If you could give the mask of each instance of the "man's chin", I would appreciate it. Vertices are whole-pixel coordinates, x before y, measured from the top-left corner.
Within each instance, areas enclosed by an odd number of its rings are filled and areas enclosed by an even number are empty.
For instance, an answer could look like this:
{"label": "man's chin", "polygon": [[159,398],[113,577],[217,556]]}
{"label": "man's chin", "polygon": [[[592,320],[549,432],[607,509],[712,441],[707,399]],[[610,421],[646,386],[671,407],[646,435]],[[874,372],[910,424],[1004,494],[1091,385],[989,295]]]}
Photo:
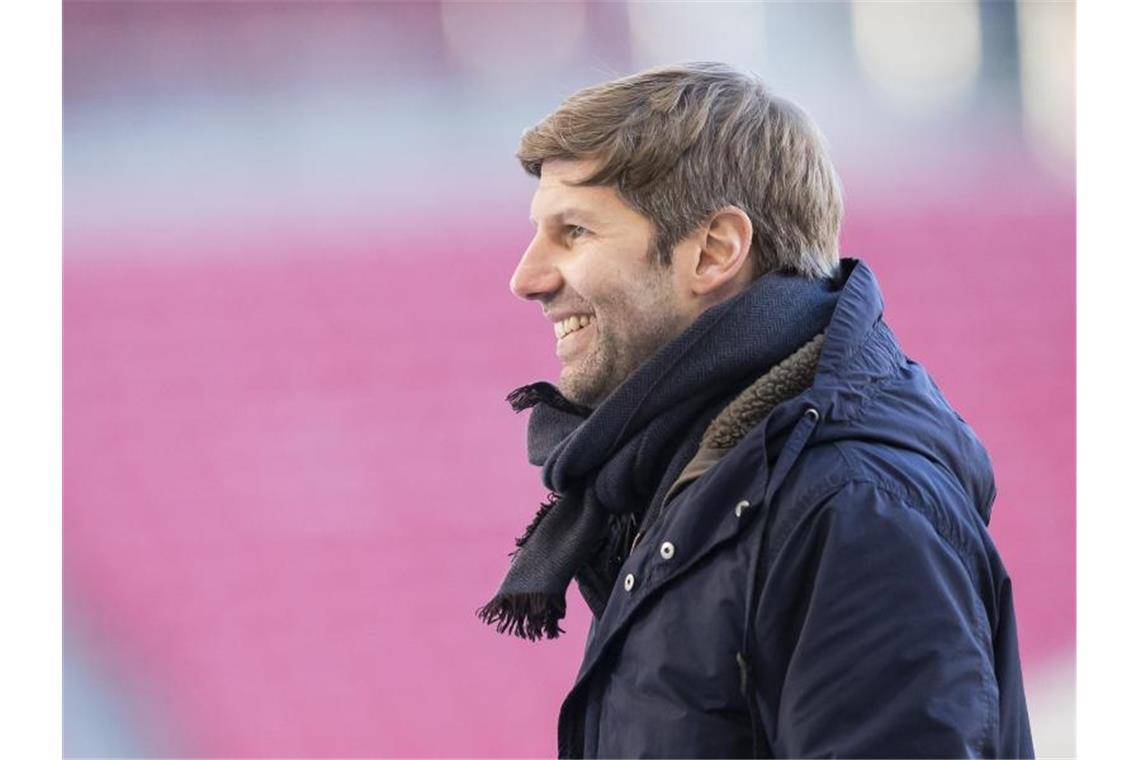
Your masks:
{"label": "man's chin", "polygon": [[583,394],[572,384],[561,381],[556,385],[562,396],[575,404],[582,406],[588,406],[592,408],[591,400],[588,396]]}
{"label": "man's chin", "polygon": [[572,371],[568,372],[564,369],[558,384],[558,389],[564,397],[576,404],[594,409],[605,395],[599,387],[599,383],[590,381],[591,379],[578,376]]}

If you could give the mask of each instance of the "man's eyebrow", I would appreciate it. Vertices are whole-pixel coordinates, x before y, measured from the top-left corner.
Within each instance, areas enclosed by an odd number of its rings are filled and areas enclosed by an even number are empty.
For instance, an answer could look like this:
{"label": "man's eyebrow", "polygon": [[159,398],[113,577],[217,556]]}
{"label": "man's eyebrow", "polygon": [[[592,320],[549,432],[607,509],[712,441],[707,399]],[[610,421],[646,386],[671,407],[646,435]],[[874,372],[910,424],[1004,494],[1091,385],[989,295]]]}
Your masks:
{"label": "man's eyebrow", "polygon": [[[575,207],[568,207],[548,216],[553,223],[564,223],[566,219],[570,218],[588,223],[592,223],[596,222],[596,218],[587,210]],[[534,216],[530,215],[529,220],[533,226],[537,226],[537,222]]]}

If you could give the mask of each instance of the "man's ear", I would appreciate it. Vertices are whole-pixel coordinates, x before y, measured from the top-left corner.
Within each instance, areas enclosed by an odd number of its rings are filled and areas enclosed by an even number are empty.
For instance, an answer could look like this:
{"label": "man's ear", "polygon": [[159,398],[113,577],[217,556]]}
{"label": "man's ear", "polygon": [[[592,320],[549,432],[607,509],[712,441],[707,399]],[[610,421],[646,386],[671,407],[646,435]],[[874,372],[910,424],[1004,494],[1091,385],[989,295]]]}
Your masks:
{"label": "man's ear", "polygon": [[751,280],[753,266],[750,255],[752,236],[752,223],[746,213],[736,206],[729,206],[715,212],[706,224],[697,231],[694,256],[688,279],[693,294],[699,297],[715,296],[738,290],[738,286]]}

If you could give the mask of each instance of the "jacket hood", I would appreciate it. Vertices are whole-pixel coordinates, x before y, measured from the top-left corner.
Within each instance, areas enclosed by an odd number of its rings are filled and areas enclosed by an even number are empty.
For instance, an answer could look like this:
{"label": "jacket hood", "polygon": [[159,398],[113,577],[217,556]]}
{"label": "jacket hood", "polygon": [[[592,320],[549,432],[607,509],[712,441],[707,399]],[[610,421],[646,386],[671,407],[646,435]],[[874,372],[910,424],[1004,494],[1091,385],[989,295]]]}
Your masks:
{"label": "jacket hood", "polygon": [[951,473],[967,494],[985,523],[989,521],[996,490],[991,461],[983,445],[968,424],[952,409],[925,369],[905,356],[883,319],[883,299],[877,280],[867,264],[856,259],[843,259],[837,280],[841,294],[827,329],[814,380],[808,395],[820,404],[821,422],[814,437],[817,443],[856,439],[915,451]]}

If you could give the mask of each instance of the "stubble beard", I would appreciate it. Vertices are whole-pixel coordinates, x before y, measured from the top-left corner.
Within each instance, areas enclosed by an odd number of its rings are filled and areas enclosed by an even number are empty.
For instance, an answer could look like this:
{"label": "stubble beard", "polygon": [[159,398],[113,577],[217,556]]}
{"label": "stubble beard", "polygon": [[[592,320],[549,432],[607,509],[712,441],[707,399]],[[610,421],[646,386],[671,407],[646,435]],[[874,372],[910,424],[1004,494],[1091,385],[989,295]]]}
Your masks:
{"label": "stubble beard", "polygon": [[[686,324],[675,302],[675,296],[665,280],[651,285],[652,298],[647,306],[637,306],[634,298],[627,297],[609,304],[597,303],[593,322],[594,334],[588,353],[563,370],[559,384],[561,393],[573,402],[596,409],[631,375],[659,350],[684,330]],[[616,320],[623,322],[620,332]]]}

